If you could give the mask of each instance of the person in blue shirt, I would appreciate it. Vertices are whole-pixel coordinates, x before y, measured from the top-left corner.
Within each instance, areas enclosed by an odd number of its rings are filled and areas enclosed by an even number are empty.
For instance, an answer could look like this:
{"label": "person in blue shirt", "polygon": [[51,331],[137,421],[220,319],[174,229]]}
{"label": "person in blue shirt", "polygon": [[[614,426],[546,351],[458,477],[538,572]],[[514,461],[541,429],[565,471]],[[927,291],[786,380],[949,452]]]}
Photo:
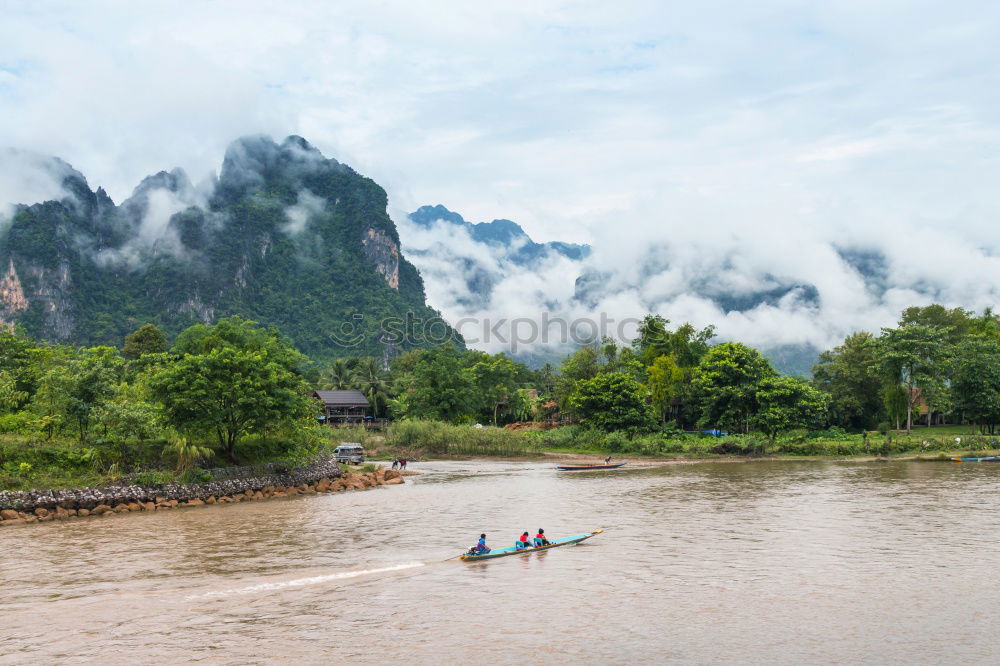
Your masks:
{"label": "person in blue shirt", "polygon": [[491,549],[486,545],[486,537],[485,533],[481,534],[476,546],[471,549],[474,554],[478,554],[480,555],[489,553]]}

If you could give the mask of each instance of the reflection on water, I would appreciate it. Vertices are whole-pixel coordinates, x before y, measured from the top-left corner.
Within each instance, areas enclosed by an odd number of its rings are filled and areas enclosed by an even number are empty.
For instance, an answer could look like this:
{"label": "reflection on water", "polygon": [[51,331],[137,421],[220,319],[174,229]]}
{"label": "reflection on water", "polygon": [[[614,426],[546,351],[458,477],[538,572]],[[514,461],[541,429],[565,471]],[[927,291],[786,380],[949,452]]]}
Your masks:
{"label": "reflection on water", "polygon": [[[995,504],[1000,488],[1000,465],[958,465],[943,463],[711,463],[604,472],[561,473],[541,464],[468,461],[426,464],[406,485],[364,492],[11,528],[0,530],[0,664],[69,661],[255,663],[276,659],[436,663],[461,659],[535,663],[552,658],[596,661],[838,663],[863,661],[933,663],[993,663],[990,629],[997,606],[990,575],[1000,562]],[[557,538],[603,527],[607,532],[577,546],[468,564],[452,559],[485,531],[492,547],[511,546],[518,534],[540,528]]]}

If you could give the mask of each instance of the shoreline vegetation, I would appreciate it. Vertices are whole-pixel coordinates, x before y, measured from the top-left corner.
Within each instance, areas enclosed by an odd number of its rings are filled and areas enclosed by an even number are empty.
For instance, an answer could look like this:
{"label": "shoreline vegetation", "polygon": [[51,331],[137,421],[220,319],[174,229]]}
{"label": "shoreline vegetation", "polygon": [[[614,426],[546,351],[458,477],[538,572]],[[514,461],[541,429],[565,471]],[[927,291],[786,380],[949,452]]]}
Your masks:
{"label": "shoreline vegetation", "polygon": [[[84,348],[32,339],[19,329],[0,326],[0,492],[68,488],[133,487],[150,489],[213,483],[229,478],[233,465],[289,474],[330,455],[341,442],[360,442],[374,457],[415,459],[464,457],[525,458],[548,453],[660,459],[722,459],[943,457],[1000,450],[1000,316],[932,305],[905,309],[897,327],[849,335],[841,345],[821,354],[810,378],[780,376],[760,352],[739,342],[714,343],[714,327],[672,326],[665,318],[647,314],[630,344],[606,339],[579,347],[555,366],[533,369],[501,353],[490,354],[449,343],[401,350],[395,357],[310,359],[277,331],[234,316],[187,328],[171,342],[154,324],[144,324],[126,337],[122,346]],[[359,391],[379,429],[319,423],[324,408],[309,395],[312,389]],[[329,414],[324,417],[348,419],[360,416]]]}
{"label": "shoreline vegetation", "polygon": [[876,458],[910,456],[948,457],[954,455],[979,454],[1000,449],[1000,436],[973,434],[970,428],[961,426],[923,427],[909,432],[869,432],[852,434],[836,429],[817,431],[792,431],[773,441],[754,435],[713,436],[700,433],[652,433],[630,437],[620,432],[607,433],[575,425],[546,429],[514,429],[469,425],[456,425],[430,421],[405,421],[391,424],[385,434],[374,433],[363,428],[341,428],[333,430],[346,439],[362,443],[371,455],[379,458],[406,457],[411,459],[496,457],[515,458],[541,458],[562,455],[591,455],[597,457],[664,459],[720,459],[738,457],[749,460],[832,458]]}

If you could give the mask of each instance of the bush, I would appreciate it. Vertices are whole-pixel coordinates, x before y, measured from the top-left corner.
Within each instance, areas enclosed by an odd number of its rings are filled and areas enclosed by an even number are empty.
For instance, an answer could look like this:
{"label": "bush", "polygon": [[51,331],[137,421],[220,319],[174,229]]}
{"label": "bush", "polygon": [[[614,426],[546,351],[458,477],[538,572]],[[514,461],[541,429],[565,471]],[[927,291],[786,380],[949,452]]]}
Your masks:
{"label": "bush", "polygon": [[613,431],[606,436],[604,442],[604,447],[608,452],[615,453],[620,453],[629,451],[632,447],[631,442],[625,433],[618,431]]}
{"label": "bush", "polygon": [[147,488],[157,488],[169,484],[177,482],[176,476],[171,472],[155,470],[148,470],[132,476],[131,482],[135,485]]}
{"label": "bush", "polygon": [[390,425],[385,438],[386,446],[392,449],[411,451],[421,451],[436,455],[506,456],[525,455],[536,452],[537,448],[535,441],[525,433],[490,426],[480,427],[469,425],[456,425],[433,421],[405,420]]}
{"label": "bush", "polygon": [[208,470],[201,468],[192,468],[184,473],[181,477],[181,482],[186,484],[199,483],[209,483],[214,481],[214,476]]}
{"label": "bush", "polygon": [[8,433],[25,434],[32,432],[32,420],[29,413],[25,412],[16,412],[18,413],[0,414],[0,433]]}

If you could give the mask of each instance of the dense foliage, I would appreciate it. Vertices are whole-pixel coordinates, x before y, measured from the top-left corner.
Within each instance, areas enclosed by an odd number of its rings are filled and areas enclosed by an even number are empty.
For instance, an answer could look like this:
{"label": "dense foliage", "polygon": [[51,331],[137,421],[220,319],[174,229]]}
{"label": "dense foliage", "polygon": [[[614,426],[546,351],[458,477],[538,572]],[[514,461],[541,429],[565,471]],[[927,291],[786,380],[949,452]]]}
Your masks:
{"label": "dense foliage", "polygon": [[[181,334],[168,351],[151,351],[127,360],[116,347],[77,348],[34,341],[19,330],[0,329],[0,404],[0,488],[63,483],[62,478],[88,482],[154,470],[180,474],[192,473],[201,465],[309,459],[326,441],[326,431],[316,424],[317,406],[307,398],[307,384],[302,370],[307,360],[274,331],[234,316],[211,326],[195,326]],[[163,334],[143,327],[145,337],[156,339]]]}
{"label": "dense foliage", "polygon": [[[608,340],[578,348],[555,367],[534,370],[507,357],[447,344],[402,352],[390,363],[372,356],[355,356],[319,363],[305,356],[277,331],[236,316],[182,330],[169,345],[167,336],[154,324],[145,324],[123,338],[121,346],[76,347],[37,341],[20,329],[0,328],[0,487],[89,482],[143,473],[161,479],[204,474],[202,468],[221,464],[307,460],[340,438],[363,441],[368,431],[338,433],[317,424],[318,406],[307,396],[310,388],[359,389],[373,406],[369,416],[392,421],[380,444],[388,450],[443,455],[524,455],[551,448],[656,455],[762,454],[821,455],[877,454],[898,451],[983,450],[1000,446],[993,435],[1000,420],[1000,319],[989,310],[981,315],[930,306],[905,310],[898,327],[853,334],[821,356],[812,380],[779,376],[759,352],[737,341],[712,345],[713,329],[673,328],[662,317],[646,316],[636,340],[624,346]],[[956,429],[913,431],[918,420],[925,426],[950,422]]]}

